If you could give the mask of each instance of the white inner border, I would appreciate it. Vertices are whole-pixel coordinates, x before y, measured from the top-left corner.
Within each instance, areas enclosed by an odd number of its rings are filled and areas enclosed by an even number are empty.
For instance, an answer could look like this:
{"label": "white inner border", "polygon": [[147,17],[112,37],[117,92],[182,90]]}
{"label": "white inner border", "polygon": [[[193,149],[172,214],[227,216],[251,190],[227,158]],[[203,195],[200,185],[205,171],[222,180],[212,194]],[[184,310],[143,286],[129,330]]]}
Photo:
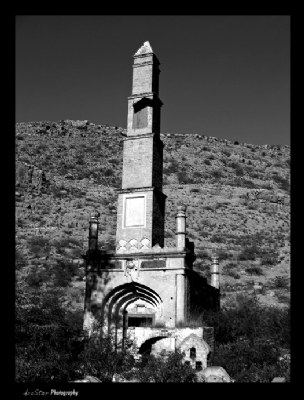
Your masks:
{"label": "white inner border", "polygon": [[[125,194],[123,197],[123,209],[122,228],[125,229],[135,228],[142,227],[146,227],[146,194],[144,193],[137,193],[135,194]],[[127,200],[133,198],[142,198],[144,199],[143,216],[143,224],[137,225],[132,225],[126,226],[126,210]]]}

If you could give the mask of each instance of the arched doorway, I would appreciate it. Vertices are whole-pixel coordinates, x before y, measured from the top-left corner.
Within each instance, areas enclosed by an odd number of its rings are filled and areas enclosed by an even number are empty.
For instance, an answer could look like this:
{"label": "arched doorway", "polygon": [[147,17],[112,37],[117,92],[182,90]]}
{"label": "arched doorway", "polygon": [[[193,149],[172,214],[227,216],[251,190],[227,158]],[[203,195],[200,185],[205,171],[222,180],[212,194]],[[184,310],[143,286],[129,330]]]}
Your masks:
{"label": "arched doorway", "polygon": [[[105,297],[101,306],[101,320],[103,327],[103,332],[108,333],[114,333],[116,345],[118,342],[118,330],[121,330],[122,334],[122,341],[123,343],[126,336],[128,326],[140,326],[146,324],[152,326],[162,317],[162,301],[159,295],[152,289],[136,282],[131,282],[119,286],[110,291]],[[132,303],[133,306],[138,306],[140,302],[150,311],[143,313],[139,310],[135,311],[133,307],[133,312],[129,315],[128,310],[132,309]]]}

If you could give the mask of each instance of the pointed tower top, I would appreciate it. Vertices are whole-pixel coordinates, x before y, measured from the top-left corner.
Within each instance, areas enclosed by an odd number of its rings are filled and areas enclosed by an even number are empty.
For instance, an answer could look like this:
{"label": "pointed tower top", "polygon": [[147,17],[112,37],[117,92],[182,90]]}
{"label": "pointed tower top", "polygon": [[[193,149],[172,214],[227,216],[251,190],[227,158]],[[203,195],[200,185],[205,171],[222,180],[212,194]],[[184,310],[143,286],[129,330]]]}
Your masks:
{"label": "pointed tower top", "polygon": [[136,55],[134,56],[139,55],[150,53],[153,53],[152,47],[151,46],[149,42],[150,41],[146,41],[138,50],[135,54]]}

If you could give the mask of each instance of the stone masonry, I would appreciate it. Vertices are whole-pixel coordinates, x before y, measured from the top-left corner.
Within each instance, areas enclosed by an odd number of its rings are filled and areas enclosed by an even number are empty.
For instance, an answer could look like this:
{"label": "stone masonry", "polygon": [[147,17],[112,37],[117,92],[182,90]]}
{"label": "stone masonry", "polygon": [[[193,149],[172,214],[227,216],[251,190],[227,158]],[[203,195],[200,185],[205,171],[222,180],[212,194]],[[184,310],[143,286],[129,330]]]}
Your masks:
{"label": "stone masonry", "polygon": [[[116,236],[116,253],[98,249],[98,221],[99,213],[93,213],[90,220],[89,241],[89,249],[84,257],[86,261],[86,284],[84,328],[90,332],[95,321],[101,322],[103,334],[114,334],[117,346],[124,345],[126,339],[131,337],[137,345],[138,355],[148,352],[158,352],[164,349],[173,351],[177,348],[182,348],[193,367],[205,368],[207,364],[207,355],[212,349],[210,328],[200,328],[192,329],[186,326],[193,313],[200,309],[219,307],[219,294],[218,279],[215,280],[217,288],[207,284],[207,280],[194,272],[192,266],[195,259],[194,246],[186,236],[186,206],[179,206],[176,215],[176,247],[164,247],[165,197],[162,191],[163,157],[163,144],[160,138],[160,108],[162,104],[158,97],[159,83],[159,63],[148,41],[134,54],[132,95],[128,99],[128,129],[123,144],[123,168],[122,189],[118,191],[117,225]],[[214,273],[218,272],[215,266]]]}

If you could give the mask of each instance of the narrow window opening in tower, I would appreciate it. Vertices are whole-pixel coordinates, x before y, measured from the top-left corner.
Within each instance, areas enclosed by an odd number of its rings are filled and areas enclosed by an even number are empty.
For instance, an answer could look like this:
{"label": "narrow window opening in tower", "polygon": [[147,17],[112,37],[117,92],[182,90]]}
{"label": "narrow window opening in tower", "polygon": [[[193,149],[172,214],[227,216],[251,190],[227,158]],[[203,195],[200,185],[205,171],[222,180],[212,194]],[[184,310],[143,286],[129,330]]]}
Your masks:
{"label": "narrow window opening in tower", "polygon": [[197,361],[196,364],[196,370],[199,370],[197,371],[202,370],[202,362],[201,361]]}
{"label": "narrow window opening in tower", "polygon": [[195,359],[196,357],[196,348],[192,347],[191,349],[190,347],[190,357],[191,359]]}

